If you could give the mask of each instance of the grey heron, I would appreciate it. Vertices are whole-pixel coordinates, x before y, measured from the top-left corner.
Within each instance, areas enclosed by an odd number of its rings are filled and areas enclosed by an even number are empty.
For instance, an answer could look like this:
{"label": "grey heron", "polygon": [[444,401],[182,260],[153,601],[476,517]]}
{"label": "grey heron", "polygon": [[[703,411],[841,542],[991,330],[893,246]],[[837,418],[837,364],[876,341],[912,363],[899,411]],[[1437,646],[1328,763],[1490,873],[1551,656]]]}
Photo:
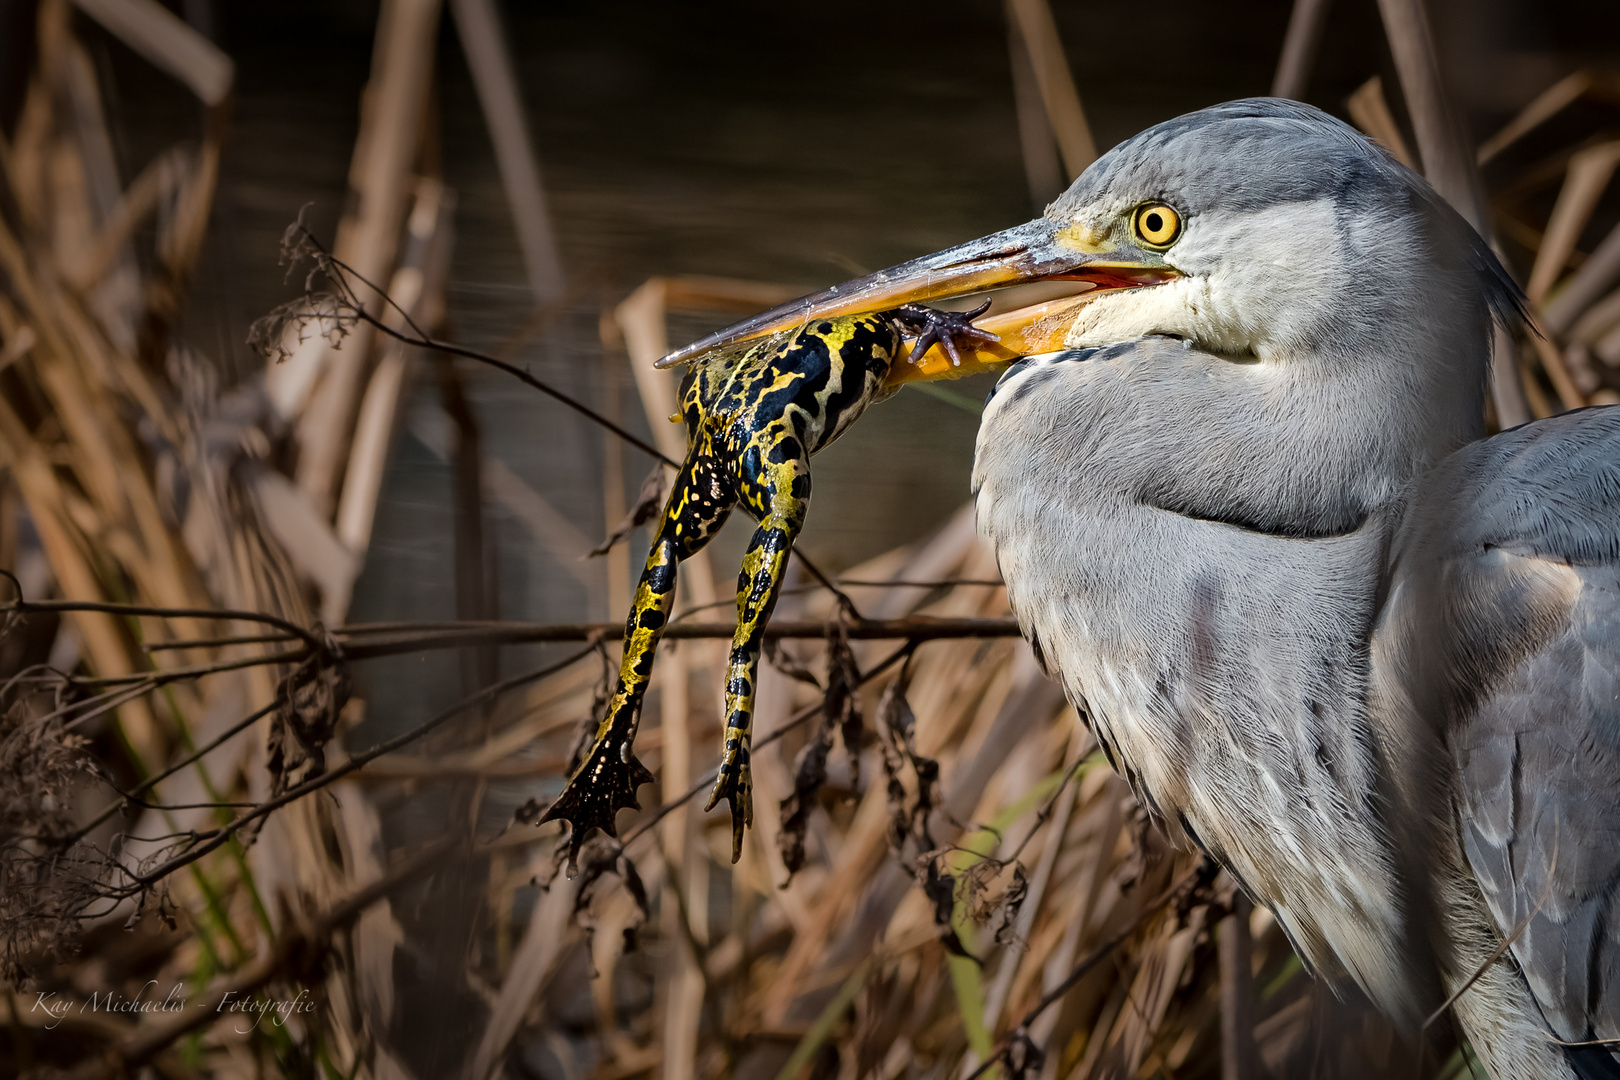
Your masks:
{"label": "grey heron", "polygon": [[1389,1015],[1413,1022],[1477,975],[1453,1007],[1478,1056],[1497,1079],[1620,1076],[1611,1041],[1620,1037],[1620,407],[1582,410],[1485,438],[1484,407],[1494,323],[1520,317],[1521,294],[1482,240],[1427,184],[1350,127],[1302,103],[1260,98],[1213,107],[1152,127],[1103,155],[1036,221],[859,279],[737,324],[666,359],[805,323],[1043,279],[1090,281],[1085,300],[1002,317],[1003,349],[963,342],[968,364],[1016,355],[983,412],[972,479],[981,534],[994,546],[1022,630],[1143,802],[1171,833],[1201,846],[1273,913],[1308,966],[1330,981],[1352,981]]}

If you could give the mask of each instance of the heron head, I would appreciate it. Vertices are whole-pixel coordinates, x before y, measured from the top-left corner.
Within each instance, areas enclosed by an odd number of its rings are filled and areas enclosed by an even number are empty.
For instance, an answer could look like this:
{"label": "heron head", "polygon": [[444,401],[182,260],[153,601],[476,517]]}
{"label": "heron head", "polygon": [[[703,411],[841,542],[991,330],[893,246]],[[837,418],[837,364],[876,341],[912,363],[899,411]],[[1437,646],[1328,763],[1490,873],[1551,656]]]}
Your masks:
{"label": "heron head", "polygon": [[1324,344],[1377,331],[1375,292],[1404,296],[1423,291],[1432,269],[1430,217],[1442,208],[1423,182],[1354,130],[1314,108],[1289,101],[1261,100],[1217,106],[1156,126],[1117,146],[1094,164],[1044,214],[1057,244],[1083,245],[1089,258],[1132,263],[1161,273],[1153,288],[1108,289],[1076,308],[1062,343],[1066,348],[1101,345],[1156,333],[1182,337],[1213,353],[1276,361],[1320,355]]}
{"label": "heron head", "polygon": [[961,367],[952,365],[937,348],[895,369],[894,380],[952,377],[1024,356],[1161,334],[1185,338],[1208,352],[1263,361],[1342,359],[1425,350],[1465,330],[1472,339],[1488,328],[1490,308],[1504,314],[1515,306],[1517,291],[1477,235],[1428,185],[1355,130],[1313,107],[1279,99],[1251,99],[1208,108],[1155,126],[1111,149],[1034,221],[804,297],[694,343],[661,361],[672,364],[721,345],[795,327],[812,318],[877,311],[1033,282],[1073,282],[1075,296],[988,316],[977,324],[1001,335],[1001,343],[978,347]]}

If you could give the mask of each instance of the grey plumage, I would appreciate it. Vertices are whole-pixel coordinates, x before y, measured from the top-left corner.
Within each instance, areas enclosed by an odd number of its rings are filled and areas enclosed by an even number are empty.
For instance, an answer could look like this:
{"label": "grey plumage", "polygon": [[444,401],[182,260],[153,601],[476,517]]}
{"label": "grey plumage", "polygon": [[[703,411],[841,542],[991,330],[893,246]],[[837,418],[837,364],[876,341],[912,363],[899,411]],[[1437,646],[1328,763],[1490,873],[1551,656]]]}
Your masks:
{"label": "grey plumage", "polygon": [[1429,188],[1349,128],[1301,104],[1255,100],[1203,111],[1145,132],[1101,158],[1047,213],[1051,221],[1103,220],[1153,199],[1181,209],[1186,233],[1163,257],[1185,276],[1167,284],[1099,296],[1070,328],[1067,351],[1012,368],[987,403],[974,472],[981,530],[995,548],[1021,625],[1147,805],[1222,861],[1278,918],[1309,965],[1332,979],[1349,975],[1388,1012],[1413,1021],[1471,975],[1502,938],[1530,918],[1508,955],[1456,1003],[1462,1024],[1496,1077],[1554,1077],[1613,1064],[1602,1048],[1569,1055],[1551,1042],[1620,1038],[1620,928],[1613,905],[1620,874],[1620,410],[1592,410],[1469,444],[1480,436],[1492,317],[1513,317],[1517,295],[1481,241]]}
{"label": "grey plumage", "polygon": [[[1520,933],[1511,947],[1542,1015],[1556,1037],[1570,1043],[1620,1037],[1620,683],[1620,409],[1589,409],[1523,427],[1460,450],[1423,479],[1396,540],[1384,632],[1400,639],[1401,679],[1425,716],[1443,724],[1455,777],[1461,847],[1497,929]],[[1587,1075],[1620,1075],[1608,1054],[1596,1047],[1576,1056]]]}

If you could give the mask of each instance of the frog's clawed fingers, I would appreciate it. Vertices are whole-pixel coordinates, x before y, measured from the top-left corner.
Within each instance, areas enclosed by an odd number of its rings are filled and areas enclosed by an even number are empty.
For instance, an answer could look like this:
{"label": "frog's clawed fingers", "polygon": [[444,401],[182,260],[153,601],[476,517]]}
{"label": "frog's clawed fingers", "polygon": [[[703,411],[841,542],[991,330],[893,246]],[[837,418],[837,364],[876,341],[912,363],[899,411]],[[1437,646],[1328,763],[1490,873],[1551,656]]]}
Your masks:
{"label": "frog's clawed fingers", "polygon": [[910,353],[912,360],[917,361],[936,343],[942,347],[955,365],[960,365],[961,357],[957,347],[958,338],[972,338],[989,342],[1000,341],[999,335],[973,326],[972,321],[988,311],[991,301],[987,299],[977,308],[963,312],[941,310],[910,302],[885,314],[907,330],[916,332],[917,336]]}
{"label": "frog's clawed fingers", "polygon": [[731,808],[733,839],[733,862],[739,860],[745,827],[752,827],[751,772],[746,747],[728,748],[720,765],[718,775],[704,810],[712,810],[722,798],[727,799]]}
{"label": "frog's clawed fingers", "polygon": [[541,818],[541,823],[563,819],[570,823],[568,873],[571,878],[577,873],[577,857],[589,831],[597,827],[610,836],[617,836],[615,818],[618,811],[625,808],[640,809],[635,790],[641,785],[655,782],[652,773],[631,753],[626,761],[611,740],[602,740],[571,778],[562,793]]}

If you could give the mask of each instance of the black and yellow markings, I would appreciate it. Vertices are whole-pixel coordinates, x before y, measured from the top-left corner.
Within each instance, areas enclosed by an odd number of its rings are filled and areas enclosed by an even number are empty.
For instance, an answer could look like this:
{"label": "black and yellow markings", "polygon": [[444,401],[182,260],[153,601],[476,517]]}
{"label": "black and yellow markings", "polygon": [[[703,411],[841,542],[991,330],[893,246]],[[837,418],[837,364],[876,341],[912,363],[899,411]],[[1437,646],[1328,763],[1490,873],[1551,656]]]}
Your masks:
{"label": "black and yellow markings", "polygon": [[570,866],[585,836],[594,827],[616,836],[615,814],[622,808],[637,807],[636,788],[654,778],[632,753],[642,700],[649,684],[654,655],[673,604],[679,562],[703,548],[738,504],[759,523],[744,557],[738,581],[736,629],[728,658],[723,755],[707,809],[726,798],[732,813],[734,861],[739,855],[745,827],[752,823],[749,739],[764,630],[779,593],[791,548],[805,520],[811,491],[809,457],[840,436],[868,405],[893,391],[884,382],[900,343],[899,332],[885,315],[818,320],[787,339],[754,347],[738,360],[728,355],[698,359],[682,384],[682,414],[687,426],[688,454],[673,484],[627,619],[622,663],[616,689],[589,750],[543,819],[570,821]]}

